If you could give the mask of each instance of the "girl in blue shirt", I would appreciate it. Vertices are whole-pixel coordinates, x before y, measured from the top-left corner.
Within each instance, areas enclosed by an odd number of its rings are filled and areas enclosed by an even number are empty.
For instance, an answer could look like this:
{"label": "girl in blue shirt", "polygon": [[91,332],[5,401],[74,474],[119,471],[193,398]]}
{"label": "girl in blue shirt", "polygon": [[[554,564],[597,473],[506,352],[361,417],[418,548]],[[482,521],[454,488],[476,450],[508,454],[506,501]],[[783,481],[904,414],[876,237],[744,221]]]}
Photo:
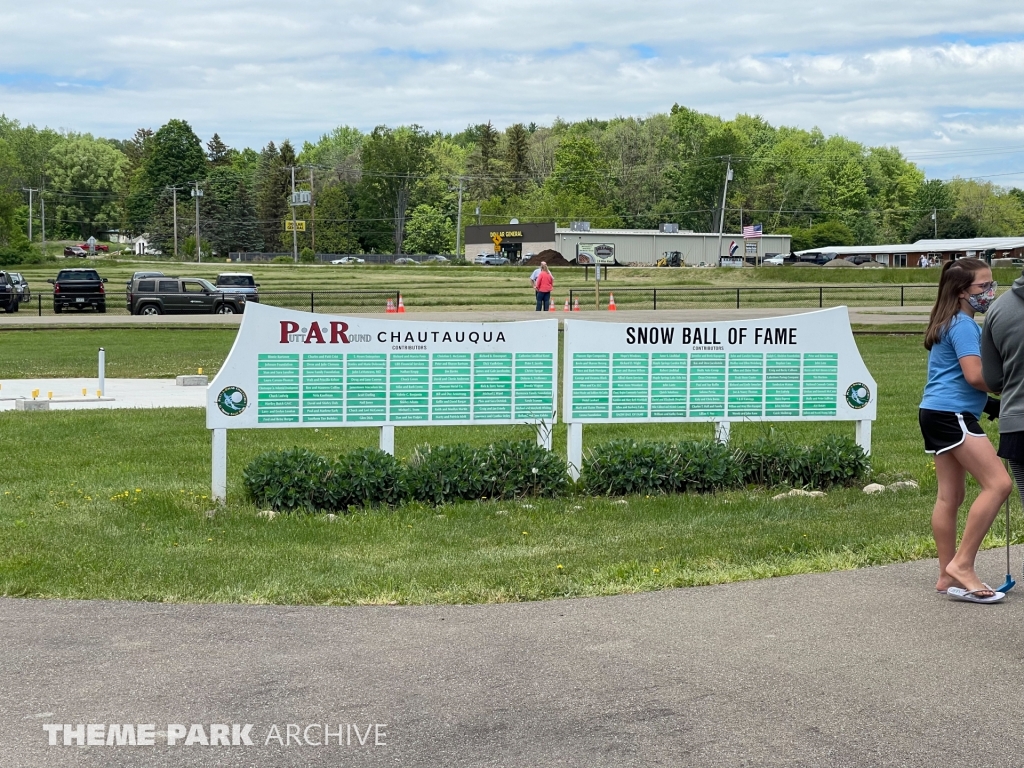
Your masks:
{"label": "girl in blue shirt", "polygon": [[[975,571],[975,560],[982,541],[1013,485],[978,421],[987,400],[987,386],[982,376],[980,344],[981,331],[974,319],[975,313],[984,313],[994,299],[996,287],[990,268],[978,258],[946,262],[942,270],[936,303],[932,309],[925,340],[928,357],[928,379],[919,409],[919,421],[927,453],[934,453],[938,493],[932,517],[932,527],[940,564],[936,590],[970,602],[998,602],[1005,596],[984,584]],[[964,500],[966,473],[972,474],[982,489],[970,508],[959,549],[956,544],[958,510]]]}

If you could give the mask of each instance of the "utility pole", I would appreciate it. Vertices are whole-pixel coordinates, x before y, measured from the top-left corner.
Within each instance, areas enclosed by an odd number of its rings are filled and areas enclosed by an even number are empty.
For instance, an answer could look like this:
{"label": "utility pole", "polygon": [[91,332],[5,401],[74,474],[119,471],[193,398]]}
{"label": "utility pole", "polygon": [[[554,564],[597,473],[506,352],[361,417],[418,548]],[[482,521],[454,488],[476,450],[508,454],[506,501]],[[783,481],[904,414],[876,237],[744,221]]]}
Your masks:
{"label": "utility pole", "polygon": [[179,188],[176,186],[166,187],[172,191],[173,223],[173,251],[175,260],[178,260],[178,224],[176,202],[176,193]]}
{"label": "utility pole", "polygon": [[455,257],[457,258],[461,257],[462,220],[463,185],[464,181],[462,177],[459,178],[458,197],[457,230],[457,236],[455,253]]}
{"label": "utility pole", "polygon": [[315,200],[313,192],[314,180],[313,169],[312,164],[309,168],[310,174],[310,206],[311,228],[311,249],[316,253],[315,238]]}
{"label": "utility pole", "polygon": [[719,263],[721,263],[722,253],[722,241],[724,226],[725,207],[727,194],[728,184],[731,179],[732,181],[733,173],[731,167],[731,155],[727,160],[727,170],[722,199],[718,243],[718,249]]}
{"label": "utility pole", "polygon": [[298,263],[297,235],[295,208],[294,202],[295,190],[295,167],[291,166],[291,188],[292,198],[291,205],[293,240],[293,262]]}
{"label": "utility pole", "polygon": [[32,199],[33,193],[38,190],[31,188],[22,188],[29,193],[28,214],[28,237],[30,244],[33,237],[32,221],[33,203]]}
{"label": "utility pole", "polygon": [[934,229],[934,236],[937,240],[937,208],[933,208],[933,212],[931,217],[933,221]]}
{"label": "utility pole", "polygon": [[42,252],[45,259],[46,256],[46,244],[45,221],[45,198],[43,194],[43,189],[40,192],[41,218]]}
{"label": "utility pole", "polygon": [[201,264],[201,243],[200,230],[199,207],[199,199],[203,196],[203,192],[199,187],[199,182],[195,181],[192,195],[195,200],[195,213],[196,217],[195,230],[195,240],[197,255],[197,262]]}
{"label": "utility pole", "polygon": [[480,206],[478,205],[475,210],[477,221],[477,225],[480,225],[481,221],[481,215]]}

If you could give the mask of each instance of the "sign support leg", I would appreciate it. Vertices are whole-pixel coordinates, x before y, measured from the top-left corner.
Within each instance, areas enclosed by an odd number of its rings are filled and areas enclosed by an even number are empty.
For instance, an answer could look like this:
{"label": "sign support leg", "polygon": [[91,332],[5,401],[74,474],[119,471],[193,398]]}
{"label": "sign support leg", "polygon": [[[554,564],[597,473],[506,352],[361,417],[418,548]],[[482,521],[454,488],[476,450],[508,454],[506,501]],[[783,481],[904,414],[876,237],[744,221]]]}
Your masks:
{"label": "sign support leg", "polygon": [[568,435],[567,442],[567,456],[569,473],[573,480],[578,480],[580,476],[582,465],[583,437],[583,423],[569,423],[567,431]]}
{"label": "sign support leg", "polygon": [[393,425],[388,425],[380,427],[380,450],[393,456],[395,452],[395,429]]}
{"label": "sign support leg", "polygon": [[714,421],[715,429],[715,441],[722,444],[728,444],[730,439],[731,422],[726,421]]}
{"label": "sign support leg", "polygon": [[872,422],[869,420],[858,420],[856,424],[855,436],[856,442],[864,451],[866,455],[870,455],[871,451],[871,436]]}
{"label": "sign support leg", "polygon": [[547,421],[539,421],[535,426],[537,441],[537,445],[549,451],[552,451],[552,437],[553,425]]}
{"label": "sign support leg", "polygon": [[215,503],[226,503],[227,445],[227,429],[212,429],[212,479],[211,496]]}

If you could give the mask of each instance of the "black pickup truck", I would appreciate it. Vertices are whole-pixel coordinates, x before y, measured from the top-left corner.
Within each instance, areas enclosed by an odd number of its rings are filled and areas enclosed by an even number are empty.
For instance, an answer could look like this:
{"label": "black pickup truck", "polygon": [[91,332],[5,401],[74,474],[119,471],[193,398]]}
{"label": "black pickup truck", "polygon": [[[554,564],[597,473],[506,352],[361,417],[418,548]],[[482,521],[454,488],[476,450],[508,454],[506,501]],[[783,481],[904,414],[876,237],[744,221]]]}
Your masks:
{"label": "black pickup truck", "polygon": [[54,286],[53,299],[54,313],[60,313],[66,308],[74,308],[79,311],[86,307],[92,307],[99,313],[106,313],[106,297],[104,284],[108,280],[101,277],[94,268],[61,269],[56,278],[47,281]]}

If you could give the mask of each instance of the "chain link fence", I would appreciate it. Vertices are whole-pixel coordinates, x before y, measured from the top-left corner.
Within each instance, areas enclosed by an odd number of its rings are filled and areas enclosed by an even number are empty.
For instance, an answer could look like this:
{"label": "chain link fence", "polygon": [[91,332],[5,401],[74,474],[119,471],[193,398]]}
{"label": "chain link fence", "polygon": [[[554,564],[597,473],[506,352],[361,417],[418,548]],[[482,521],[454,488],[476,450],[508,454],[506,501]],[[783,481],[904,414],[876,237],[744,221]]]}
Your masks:
{"label": "chain link fence", "polygon": [[[366,314],[387,312],[389,299],[397,308],[400,293],[398,289],[382,290],[334,291],[299,290],[259,292],[259,302],[266,305],[312,312],[321,312],[334,314],[349,313]],[[35,292],[29,302],[19,304],[19,312],[31,312],[40,316],[54,313],[53,292]],[[105,314],[129,315],[126,292],[114,290],[105,294]],[[97,312],[86,301],[80,310],[70,308],[64,309],[62,314],[68,315],[93,314]]]}
{"label": "chain link fence", "polygon": [[[910,306],[929,307],[935,302],[938,286],[933,284],[896,285],[874,284],[849,286],[835,285],[819,286],[747,287],[701,287],[613,288],[607,286],[602,290],[600,302],[602,310],[607,308],[609,294],[613,294],[617,309],[624,310],[759,308],[826,308],[838,306]],[[568,297],[571,309],[578,299],[580,310],[595,310],[595,294],[592,288],[570,289]],[[558,309],[563,309],[557,299],[553,297]],[[999,293],[1009,288],[1000,286]]]}

